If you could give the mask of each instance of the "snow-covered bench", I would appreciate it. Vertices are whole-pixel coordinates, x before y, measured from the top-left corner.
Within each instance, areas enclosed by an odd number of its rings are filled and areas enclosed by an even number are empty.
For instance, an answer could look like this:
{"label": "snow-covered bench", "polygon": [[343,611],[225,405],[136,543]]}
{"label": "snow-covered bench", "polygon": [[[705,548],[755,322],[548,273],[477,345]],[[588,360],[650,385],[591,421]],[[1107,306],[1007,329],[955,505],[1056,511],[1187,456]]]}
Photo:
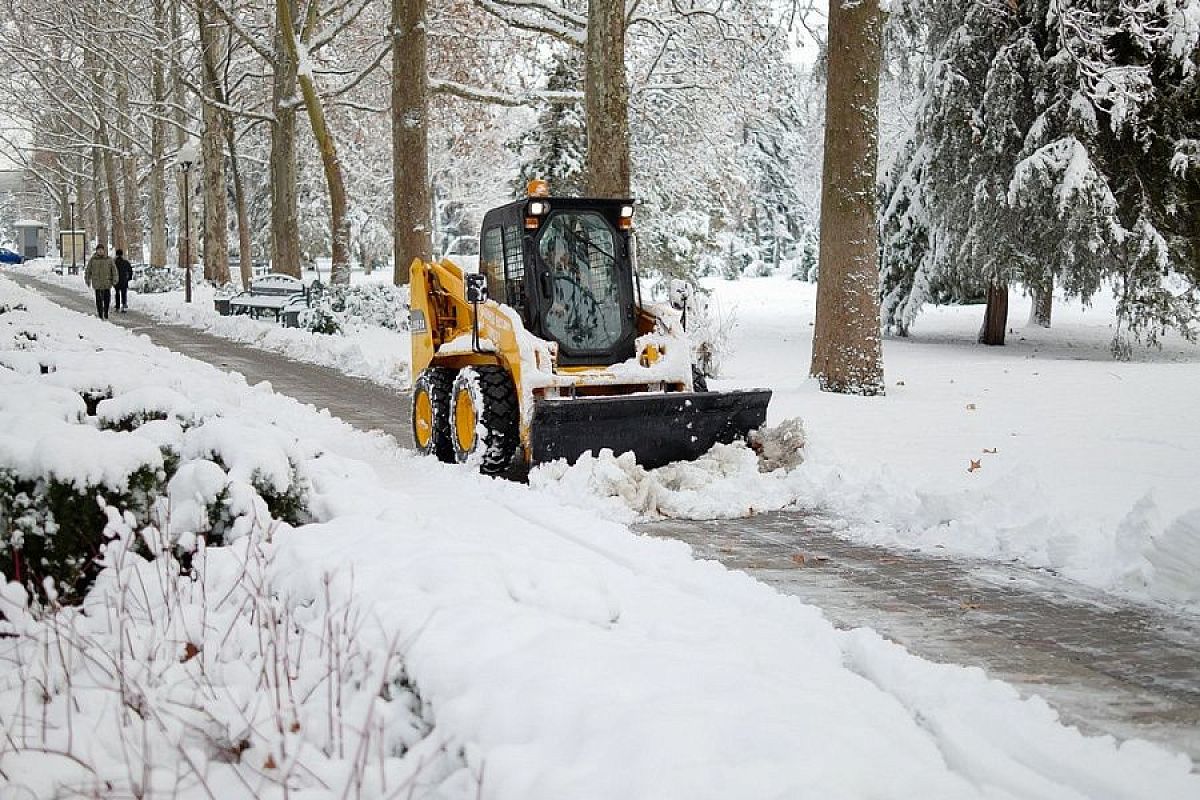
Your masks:
{"label": "snow-covered bench", "polygon": [[256,318],[265,312],[273,314],[276,321],[294,319],[298,314],[287,312],[296,312],[309,306],[309,295],[308,290],[300,279],[280,274],[270,274],[252,279],[248,290],[226,298],[216,298],[214,302],[218,312],[225,315],[247,314]]}

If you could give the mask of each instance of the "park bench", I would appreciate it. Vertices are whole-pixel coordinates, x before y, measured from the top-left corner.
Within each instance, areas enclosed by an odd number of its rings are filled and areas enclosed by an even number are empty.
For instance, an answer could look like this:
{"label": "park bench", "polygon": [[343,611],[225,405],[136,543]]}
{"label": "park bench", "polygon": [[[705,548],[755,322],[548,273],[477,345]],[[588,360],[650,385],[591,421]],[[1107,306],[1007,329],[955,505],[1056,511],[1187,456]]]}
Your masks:
{"label": "park bench", "polygon": [[248,314],[256,319],[265,313],[273,314],[275,320],[291,327],[299,325],[299,312],[309,307],[311,297],[316,287],[306,287],[300,279],[281,274],[270,274],[252,279],[249,290],[230,296],[214,298],[215,309],[222,315]]}

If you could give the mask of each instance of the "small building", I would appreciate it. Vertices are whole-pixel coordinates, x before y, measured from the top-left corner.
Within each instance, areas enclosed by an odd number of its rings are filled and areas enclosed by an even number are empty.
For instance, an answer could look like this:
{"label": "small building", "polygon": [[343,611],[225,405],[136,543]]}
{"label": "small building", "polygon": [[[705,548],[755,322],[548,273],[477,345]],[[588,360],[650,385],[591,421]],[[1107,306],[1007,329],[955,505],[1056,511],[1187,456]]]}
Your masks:
{"label": "small building", "polygon": [[40,258],[46,256],[47,243],[46,225],[35,220],[24,219],[16,221],[14,225],[17,241],[17,250],[25,259]]}

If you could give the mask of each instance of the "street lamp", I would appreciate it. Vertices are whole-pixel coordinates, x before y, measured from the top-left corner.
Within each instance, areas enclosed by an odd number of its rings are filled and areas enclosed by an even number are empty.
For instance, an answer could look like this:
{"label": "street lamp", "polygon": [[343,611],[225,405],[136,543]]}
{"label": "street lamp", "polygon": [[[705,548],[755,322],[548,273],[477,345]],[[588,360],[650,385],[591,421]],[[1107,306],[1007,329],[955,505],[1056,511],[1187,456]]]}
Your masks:
{"label": "street lamp", "polygon": [[181,147],[177,153],[175,161],[183,176],[183,197],[182,201],[184,216],[184,231],[183,235],[185,263],[185,302],[192,303],[192,255],[190,251],[191,234],[190,221],[190,205],[191,201],[190,182],[190,173],[191,169],[198,159],[198,142],[192,137]]}
{"label": "street lamp", "polygon": [[67,199],[69,206],[69,223],[71,242],[71,253],[72,257],[71,274],[77,274],[76,249],[77,242],[74,223],[74,216],[75,208],[78,198],[75,191],[71,190],[68,195]]}

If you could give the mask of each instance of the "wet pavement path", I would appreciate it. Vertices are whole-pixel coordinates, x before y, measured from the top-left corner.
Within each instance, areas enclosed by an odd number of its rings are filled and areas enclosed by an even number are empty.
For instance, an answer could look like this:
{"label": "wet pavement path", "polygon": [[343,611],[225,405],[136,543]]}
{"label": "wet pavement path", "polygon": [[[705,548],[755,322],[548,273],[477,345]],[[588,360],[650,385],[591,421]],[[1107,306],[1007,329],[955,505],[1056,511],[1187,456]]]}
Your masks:
{"label": "wet pavement path", "polygon": [[[1200,764],[1200,618],[1179,616],[1114,599],[1048,573],[1011,564],[934,557],[853,544],[837,537],[819,516],[803,512],[783,512],[739,520],[705,522],[667,521],[639,526],[648,535],[676,538],[691,545],[697,557],[714,559],[823,609],[832,622],[842,627],[869,626],[927,659],[982,667],[1027,695],[1039,694],[1057,708],[1064,720],[1090,733],[1144,738],[1188,754]],[[277,391],[323,409],[362,429],[386,431],[410,447],[408,398],[366,381],[209,335],[191,328],[159,322],[141,313],[113,314],[111,322],[148,336],[155,343],[245,376],[252,383],[267,379]],[[10,272],[12,279],[71,309],[94,314],[90,296]]]}
{"label": "wet pavement path", "polygon": [[1181,616],[1116,599],[1046,572],[1008,563],[937,557],[854,544],[836,536],[817,515],[782,511],[741,520],[704,522],[666,521],[638,526],[646,534],[679,539],[691,545],[696,557],[714,559],[818,607],[839,627],[868,626],[929,660],[977,666],[1017,687],[1023,695],[1038,694],[1051,703],[1065,721],[1089,733],[1144,738],[1188,754],[1200,765],[1200,618]]}

